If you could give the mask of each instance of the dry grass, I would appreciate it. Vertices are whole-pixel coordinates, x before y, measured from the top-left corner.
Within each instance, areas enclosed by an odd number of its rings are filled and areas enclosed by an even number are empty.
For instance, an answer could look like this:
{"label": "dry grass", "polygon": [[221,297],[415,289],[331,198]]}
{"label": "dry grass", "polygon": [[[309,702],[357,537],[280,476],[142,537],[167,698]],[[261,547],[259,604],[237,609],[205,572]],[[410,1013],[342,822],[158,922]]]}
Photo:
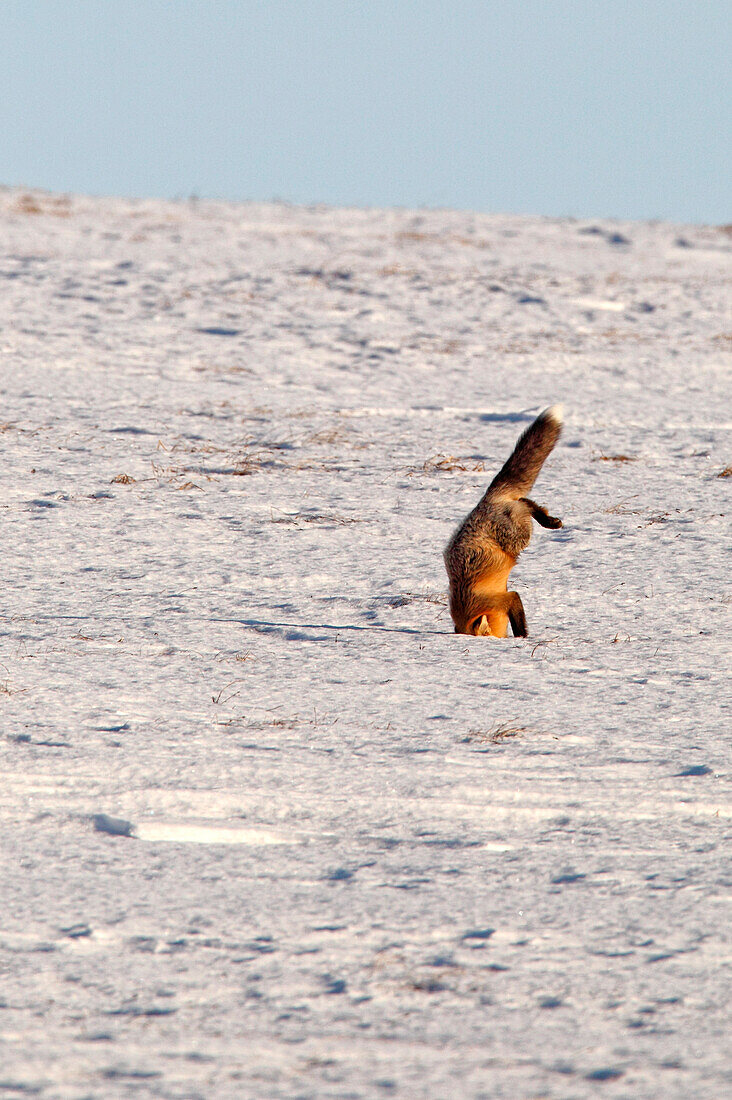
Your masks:
{"label": "dry grass", "polygon": [[644,510],[637,508],[629,507],[629,500],[625,499],[617,504],[605,509],[605,514],[618,515],[622,515],[626,516],[631,515],[642,515]]}
{"label": "dry grass", "polygon": [[481,462],[471,462],[467,459],[457,458],[451,455],[437,455],[425,461],[421,466],[411,467],[407,470],[407,475],[412,476],[416,474],[431,474],[456,471],[463,472],[485,472],[485,465]]}
{"label": "dry grass", "polygon": [[401,242],[416,242],[437,241],[443,239],[437,234],[428,232],[410,231],[399,231],[395,237],[396,241]]}
{"label": "dry grass", "polygon": [[291,717],[275,718],[267,720],[250,722],[246,722],[246,728],[252,730],[285,729],[295,729],[301,724],[298,715]]}
{"label": "dry grass", "polygon": [[311,524],[325,526],[346,526],[365,521],[359,517],[344,516],[333,513],[297,513],[278,517],[272,516],[271,523],[300,527],[303,524]]}
{"label": "dry grass", "polygon": [[729,465],[716,475],[719,478],[723,478],[732,477],[732,465]]}
{"label": "dry grass", "polygon": [[287,715],[282,715],[250,720],[248,716],[240,716],[246,730],[255,730],[264,731],[273,729],[290,730],[304,727],[321,728],[329,728],[337,724],[339,719],[324,713],[319,714],[314,708],[311,715],[302,715],[298,713]]}
{"label": "dry grass", "polygon": [[[337,457],[332,455],[322,458],[296,458],[295,455],[301,444],[292,440],[266,442],[250,450],[244,450],[252,444],[246,441],[227,447],[218,446],[208,442],[197,442],[193,444],[186,440],[179,439],[169,445],[159,440],[158,449],[171,454],[184,454],[209,457],[221,456],[220,462],[215,465],[189,464],[164,467],[154,467],[154,473],[159,477],[166,473],[174,477],[197,475],[211,481],[220,476],[248,476],[265,471],[280,470],[298,471],[313,470],[336,472],[344,468]],[[305,443],[329,444],[332,439],[341,438],[338,428],[327,429],[315,439],[306,438]],[[285,454],[293,456],[285,459]]]}
{"label": "dry grass", "polygon": [[[246,453],[236,458],[230,451],[220,448],[186,448],[190,453],[213,454],[223,454],[230,464],[213,466],[195,465],[188,465],[164,467],[153,464],[153,472],[159,477],[164,474],[171,475],[171,480],[192,474],[212,480],[220,476],[244,477],[275,467],[288,467],[293,464],[276,460],[270,450]],[[179,450],[177,446],[172,450]]]}
{"label": "dry grass", "polygon": [[41,198],[27,193],[19,197],[14,207],[14,212],[26,215],[40,215],[44,214],[59,217],[70,217],[70,200],[64,196],[45,196]]}
{"label": "dry grass", "polygon": [[476,742],[481,743],[500,744],[507,740],[517,737],[530,732],[529,728],[524,726],[512,725],[508,723],[499,723],[486,730],[470,730],[467,736],[462,740],[466,743]]}
{"label": "dry grass", "polygon": [[623,330],[613,327],[598,332],[598,336],[606,340],[613,345],[621,342],[642,343],[648,343],[651,337],[633,330]]}
{"label": "dry grass", "polygon": [[607,455],[601,452],[593,455],[591,461],[597,461],[621,463],[632,462],[637,461],[637,456],[633,456],[625,454]]}
{"label": "dry grass", "polygon": [[348,441],[348,433],[342,428],[337,426],[330,428],[325,428],[315,431],[304,440],[307,443],[318,445],[332,445],[338,443],[344,443]]}
{"label": "dry grass", "polygon": [[271,465],[272,461],[269,455],[257,454],[247,454],[237,460],[231,472],[233,476],[249,476],[261,470],[267,465]]}
{"label": "dry grass", "polygon": [[454,339],[449,339],[438,345],[434,348],[434,351],[439,354],[454,354],[460,351],[462,345],[460,340]]}
{"label": "dry grass", "polygon": [[398,275],[406,277],[413,277],[420,274],[415,268],[409,268],[397,263],[394,263],[383,267],[378,270],[377,274],[381,276],[391,276]]}
{"label": "dry grass", "polygon": [[414,602],[423,602],[441,606],[447,606],[447,597],[441,593],[414,593],[408,592],[401,595],[390,597],[385,600],[388,607],[396,608],[408,605]]}
{"label": "dry grass", "polygon": [[15,687],[10,680],[0,681],[0,697],[4,696],[9,697],[16,694],[26,693],[29,690],[25,688]]}
{"label": "dry grass", "polygon": [[408,243],[412,242],[421,243],[429,242],[443,244],[448,242],[483,249],[492,247],[491,242],[487,239],[452,233],[447,234],[435,232],[423,231],[405,230],[397,232],[394,239],[400,243]]}

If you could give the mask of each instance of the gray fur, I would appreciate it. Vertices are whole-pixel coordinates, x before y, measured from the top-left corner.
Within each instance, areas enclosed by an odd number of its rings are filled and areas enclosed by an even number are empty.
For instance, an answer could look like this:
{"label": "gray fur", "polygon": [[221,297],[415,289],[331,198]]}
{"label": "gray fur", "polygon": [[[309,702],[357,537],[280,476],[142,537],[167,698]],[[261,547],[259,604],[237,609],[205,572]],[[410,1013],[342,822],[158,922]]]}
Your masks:
{"label": "gray fur", "polygon": [[511,455],[489,486],[484,499],[492,499],[507,494],[514,499],[526,496],[531,489],[546,459],[558,440],[562,427],[561,414],[557,406],[553,406],[540,414],[519,438]]}

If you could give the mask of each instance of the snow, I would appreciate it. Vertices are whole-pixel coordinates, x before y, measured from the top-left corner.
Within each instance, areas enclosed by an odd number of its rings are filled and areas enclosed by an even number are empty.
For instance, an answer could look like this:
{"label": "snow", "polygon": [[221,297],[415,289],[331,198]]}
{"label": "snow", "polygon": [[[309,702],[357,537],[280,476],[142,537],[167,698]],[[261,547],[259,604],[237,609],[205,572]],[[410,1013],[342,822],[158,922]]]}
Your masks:
{"label": "snow", "polygon": [[[729,593],[730,393],[729,232],[718,228],[420,211],[100,199],[0,190],[2,611],[0,663],[2,875],[0,1026],[0,1092],[54,1098],[317,1098],[722,1097],[729,1089],[730,598]],[[527,610],[528,639],[455,637],[447,609],[442,549],[535,413],[561,401],[565,429],[533,492],[566,526],[535,534],[512,577]]]}

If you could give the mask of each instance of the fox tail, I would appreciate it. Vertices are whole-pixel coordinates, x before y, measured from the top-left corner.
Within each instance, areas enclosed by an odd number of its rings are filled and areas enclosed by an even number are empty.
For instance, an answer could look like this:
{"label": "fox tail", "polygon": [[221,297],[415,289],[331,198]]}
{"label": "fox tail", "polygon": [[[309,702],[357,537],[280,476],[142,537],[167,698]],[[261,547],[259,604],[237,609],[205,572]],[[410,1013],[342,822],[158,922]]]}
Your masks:
{"label": "fox tail", "polygon": [[562,426],[562,405],[554,405],[541,413],[519,438],[511,455],[488,487],[484,499],[489,501],[500,498],[517,500],[525,496],[531,489],[546,459],[554,447],[560,435]]}

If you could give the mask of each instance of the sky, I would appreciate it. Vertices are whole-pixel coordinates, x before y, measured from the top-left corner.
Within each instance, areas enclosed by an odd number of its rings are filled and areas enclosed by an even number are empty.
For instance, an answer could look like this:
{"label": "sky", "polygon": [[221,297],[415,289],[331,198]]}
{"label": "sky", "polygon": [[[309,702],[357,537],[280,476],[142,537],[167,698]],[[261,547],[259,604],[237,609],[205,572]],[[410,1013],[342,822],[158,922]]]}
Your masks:
{"label": "sky", "polygon": [[348,0],[2,0],[0,39],[0,183],[68,192],[176,198],[272,199],[343,206],[445,207],[490,212],[652,219],[718,224],[732,222],[732,1],[721,0]]}

